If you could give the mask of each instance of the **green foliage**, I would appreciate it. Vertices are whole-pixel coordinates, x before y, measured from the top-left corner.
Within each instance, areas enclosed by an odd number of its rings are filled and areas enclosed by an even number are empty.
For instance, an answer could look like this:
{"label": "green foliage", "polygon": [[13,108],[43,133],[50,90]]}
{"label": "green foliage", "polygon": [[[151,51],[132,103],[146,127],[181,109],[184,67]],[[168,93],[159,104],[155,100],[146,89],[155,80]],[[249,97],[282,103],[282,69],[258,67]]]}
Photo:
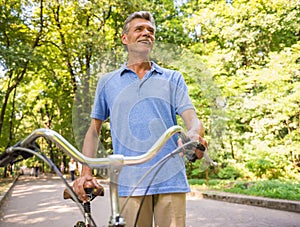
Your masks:
{"label": "green foliage", "polygon": [[227,192],[231,192],[252,195],[261,196],[278,199],[300,200],[300,184],[297,182],[288,181],[276,180],[271,180],[269,181],[259,181],[250,183],[248,182],[237,182],[233,184],[231,188],[227,189],[224,190]]}
{"label": "green foliage", "polygon": [[[199,186],[200,188],[203,187],[203,189],[211,188],[212,189],[219,189],[223,187],[229,183],[231,182],[227,180],[213,179],[209,179],[209,181],[207,181],[203,179],[197,179],[193,178],[188,180],[189,185],[194,186]],[[207,184],[208,182],[208,186]]]}
{"label": "green foliage", "polygon": [[294,200],[299,201],[300,199],[300,186],[299,181],[286,180],[282,179],[278,180],[270,180],[248,181],[239,181],[225,180],[213,179],[208,181],[208,185],[206,180],[200,179],[190,179],[189,183],[192,187],[196,187],[201,190],[215,190],[233,193],[243,194],[248,195],[261,196],[270,198]]}
{"label": "green foliage", "polygon": [[226,166],[226,167],[221,169],[218,173],[218,177],[221,179],[236,179],[240,177],[242,177],[242,176],[239,170],[233,166]]}
{"label": "green foliage", "polygon": [[[211,145],[217,153],[215,157],[221,164],[232,160],[241,165],[245,177],[251,178],[255,177],[278,178],[284,176],[291,178],[298,178],[300,165],[299,152],[299,106],[299,50],[299,5],[297,1],[283,1],[234,1],[233,5],[225,4],[225,1],[196,1],[190,1],[181,7],[182,12],[187,15],[186,22],[187,27],[194,38],[194,42],[190,44],[190,50],[201,55],[202,60],[212,72],[214,80],[221,91],[221,96],[226,103],[218,118],[223,119],[217,127],[224,128],[213,136],[217,136]],[[221,165],[219,170],[220,177],[224,171],[229,178],[233,168],[233,166]]]}
{"label": "green foliage", "polygon": [[[254,179],[258,178],[275,179],[287,178],[299,179],[300,157],[300,43],[299,35],[300,13],[299,0],[260,0],[237,0],[231,5],[222,0],[172,1],[168,0],[142,1],[132,0],[124,2],[120,0],[108,1],[44,1],[0,0],[0,146],[2,150],[22,139],[35,129],[42,127],[50,128],[60,133],[70,142],[81,149],[84,136],[90,121],[89,116],[98,76],[114,69],[126,60],[126,53],[120,41],[123,22],[129,13],[139,10],[151,10],[157,22],[156,45],[152,57],[159,65],[179,70],[183,74],[198,115],[204,124],[209,145],[210,156],[219,163],[218,169],[209,168],[209,176],[227,179],[239,178]],[[100,157],[112,152],[109,124],[106,122],[102,130]],[[42,148],[57,164],[67,158],[53,145],[42,141]],[[204,178],[205,174],[201,168],[201,161],[193,164],[186,164],[188,177]]]}

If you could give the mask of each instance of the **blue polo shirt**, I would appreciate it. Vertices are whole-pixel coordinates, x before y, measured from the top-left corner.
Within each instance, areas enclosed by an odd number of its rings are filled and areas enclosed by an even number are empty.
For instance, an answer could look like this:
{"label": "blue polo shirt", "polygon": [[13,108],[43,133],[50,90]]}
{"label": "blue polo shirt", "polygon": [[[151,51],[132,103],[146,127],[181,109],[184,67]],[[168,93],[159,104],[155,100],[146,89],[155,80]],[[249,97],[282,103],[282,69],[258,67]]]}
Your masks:
{"label": "blue polo shirt", "polygon": [[[125,64],[119,69],[100,77],[97,86],[91,118],[103,120],[110,118],[110,127],[113,144],[114,154],[121,154],[125,156],[135,156],[143,154],[148,151],[165,130],[177,124],[176,115],[180,115],[184,111],[188,109],[194,108],[188,95],[187,87],[182,75],[178,71],[166,69],[159,66],[152,61],[152,67],[141,80],[131,69],[127,68]],[[185,166],[183,158],[177,155],[168,160],[159,170],[156,175],[155,171],[140,184],[135,190],[133,195],[143,195],[147,189],[149,194],[175,193],[178,192],[189,192],[189,188],[186,176]],[[173,136],[165,145],[153,159],[146,163],[133,166],[124,166],[120,174],[119,181],[119,196],[128,196],[141,178],[151,167],[165,156],[177,148],[177,137]],[[153,180],[149,189],[147,188],[153,177]]]}

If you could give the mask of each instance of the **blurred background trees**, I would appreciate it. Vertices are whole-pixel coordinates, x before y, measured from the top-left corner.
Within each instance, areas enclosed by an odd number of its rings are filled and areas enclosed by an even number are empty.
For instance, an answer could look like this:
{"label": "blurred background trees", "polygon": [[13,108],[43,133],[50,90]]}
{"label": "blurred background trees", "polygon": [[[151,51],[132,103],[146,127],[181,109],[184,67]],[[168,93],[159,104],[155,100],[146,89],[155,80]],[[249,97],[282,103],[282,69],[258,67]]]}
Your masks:
{"label": "blurred background trees", "polygon": [[[120,40],[123,22],[130,13],[141,10],[150,10],[156,19],[157,29],[157,43],[152,58],[163,66],[181,70],[189,86],[191,95],[199,116],[205,125],[207,138],[210,144],[210,155],[221,165],[210,174],[223,179],[236,178],[265,178],[270,179],[299,177],[300,157],[300,4],[298,0],[246,0],[189,0],[183,1],[177,0],[130,0],[125,2],[120,0],[80,0],[76,1],[20,0],[0,0],[0,129],[0,147],[2,151],[28,135],[34,129],[45,127],[57,131],[80,150],[84,136],[90,121],[89,116],[96,84],[99,76],[118,67],[126,60],[126,54]],[[66,163],[68,158],[58,151],[56,147],[44,141],[42,148],[58,165],[62,160]],[[101,140],[103,147],[99,151],[100,156],[112,151],[109,129],[109,124],[104,124]],[[199,170],[200,162],[187,165],[189,177],[204,177]]]}

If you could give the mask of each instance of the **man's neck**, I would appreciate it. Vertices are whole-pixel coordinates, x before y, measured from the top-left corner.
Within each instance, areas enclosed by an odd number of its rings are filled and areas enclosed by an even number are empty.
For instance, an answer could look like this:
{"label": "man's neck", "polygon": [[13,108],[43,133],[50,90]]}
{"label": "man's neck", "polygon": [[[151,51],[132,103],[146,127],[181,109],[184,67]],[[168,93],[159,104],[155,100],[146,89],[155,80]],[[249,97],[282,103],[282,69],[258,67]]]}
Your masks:
{"label": "man's neck", "polygon": [[134,71],[138,76],[140,79],[144,79],[143,78],[147,72],[151,69],[151,62],[149,60],[145,61],[139,61],[135,60],[133,61],[129,59],[127,65],[127,67]]}

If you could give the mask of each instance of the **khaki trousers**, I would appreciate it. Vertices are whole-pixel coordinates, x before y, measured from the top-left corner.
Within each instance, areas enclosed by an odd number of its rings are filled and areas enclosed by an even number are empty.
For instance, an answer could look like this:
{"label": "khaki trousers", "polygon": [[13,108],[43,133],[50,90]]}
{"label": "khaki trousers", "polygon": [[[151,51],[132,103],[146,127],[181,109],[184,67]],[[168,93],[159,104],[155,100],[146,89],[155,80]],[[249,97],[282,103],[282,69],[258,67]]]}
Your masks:
{"label": "khaki trousers", "polygon": [[[145,197],[139,216],[136,227],[185,227],[186,217],[186,193],[171,193],[167,194],[149,195]],[[130,198],[126,205],[122,215],[125,219],[126,223],[126,227],[134,227],[137,214],[141,202],[143,198],[143,196],[130,197]],[[120,205],[121,209],[127,197],[120,197]]]}

